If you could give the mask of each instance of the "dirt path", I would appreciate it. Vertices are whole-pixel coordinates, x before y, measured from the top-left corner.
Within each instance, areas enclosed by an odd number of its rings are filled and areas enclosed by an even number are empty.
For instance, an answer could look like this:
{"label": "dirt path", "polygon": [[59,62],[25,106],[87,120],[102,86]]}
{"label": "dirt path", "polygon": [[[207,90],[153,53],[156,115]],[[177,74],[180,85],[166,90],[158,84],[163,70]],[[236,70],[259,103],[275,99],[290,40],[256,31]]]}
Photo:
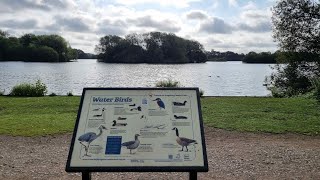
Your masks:
{"label": "dirt path", "polygon": [[[206,128],[206,138],[209,166],[209,173],[199,173],[199,179],[320,179],[320,136],[314,137],[301,135],[289,134],[284,135],[243,133],[221,130],[210,128]],[[80,174],[69,174],[64,171],[71,135],[70,133],[65,135],[53,136],[32,138],[20,137],[0,136],[0,179],[21,179],[25,180],[32,179],[81,179]],[[93,179],[188,179],[188,173],[93,173]]]}

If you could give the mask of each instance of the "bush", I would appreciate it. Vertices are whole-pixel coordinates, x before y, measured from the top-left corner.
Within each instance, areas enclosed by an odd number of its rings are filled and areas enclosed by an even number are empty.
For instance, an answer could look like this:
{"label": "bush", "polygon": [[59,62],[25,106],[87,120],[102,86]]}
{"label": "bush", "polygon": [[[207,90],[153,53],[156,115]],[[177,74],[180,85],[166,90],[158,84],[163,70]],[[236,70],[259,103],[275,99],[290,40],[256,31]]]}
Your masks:
{"label": "bush", "polygon": [[72,92],[70,90],[67,94],[67,96],[73,96]]}
{"label": "bush", "polygon": [[52,93],[48,95],[51,97],[56,96],[58,95],[56,93]]}
{"label": "bush", "polygon": [[313,88],[314,96],[319,103],[320,101],[320,78],[315,78],[311,80],[311,81]]}
{"label": "bush", "polygon": [[166,80],[160,81],[156,83],[156,87],[180,87],[180,83],[177,81],[173,81],[169,79],[170,80]]}
{"label": "bush", "polygon": [[14,86],[9,95],[14,96],[34,97],[44,96],[47,92],[47,88],[46,85],[39,80],[37,80],[35,84],[25,83],[24,83]]}

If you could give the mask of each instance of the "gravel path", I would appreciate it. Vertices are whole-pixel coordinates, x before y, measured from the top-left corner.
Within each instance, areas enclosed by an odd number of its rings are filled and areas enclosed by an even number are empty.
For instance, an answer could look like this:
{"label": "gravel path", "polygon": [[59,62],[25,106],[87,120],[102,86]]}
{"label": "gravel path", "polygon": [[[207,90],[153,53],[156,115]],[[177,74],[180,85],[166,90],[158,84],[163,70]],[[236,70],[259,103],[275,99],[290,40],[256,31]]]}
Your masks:
{"label": "gravel path", "polygon": [[[205,128],[209,167],[209,173],[199,173],[199,179],[320,179],[320,136],[314,137],[292,134],[279,135],[263,133],[242,133],[211,128]],[[64,170],[71,138],[71,134],[60,135],[34,138],[3,136],[0,136],[0,179],[21,179],[25,180],[32,179],[82,179],[79,173],[68,174]],[[188,173],[93,173],[93,179],[188,179]]]}

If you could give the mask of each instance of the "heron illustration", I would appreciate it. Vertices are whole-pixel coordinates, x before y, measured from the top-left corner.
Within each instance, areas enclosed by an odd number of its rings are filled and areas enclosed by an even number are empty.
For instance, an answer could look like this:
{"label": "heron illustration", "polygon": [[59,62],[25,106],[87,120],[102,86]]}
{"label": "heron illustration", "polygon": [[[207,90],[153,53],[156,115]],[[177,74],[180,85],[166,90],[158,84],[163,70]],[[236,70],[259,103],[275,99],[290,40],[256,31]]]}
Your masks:
{"label": "heron illustration", "polygon": [[183,150],[185,146],[188,153],[188,146],[191,144],[197,144],[196,140],[189,139],[184,137],[180,137],[179,134],[178,128],[174,127],[175,128],[171,129],[176,131],[176,137],[177,135],[176,142],[181,146],[182,146],[181,152],[182,150],[183,152]]}
{"label": "heron illustration", "polygon": [[123,146],[130,150],[130,154],[133,154],[131,152],[133,151],[131,150],[137,149],[140,144],[140,140],[139,142],[138,136],[140,136],[139,134],[135,134],[135,140],[133,141],[125,142],[121,144]]}
{"label": "heron illustration", "polygon": [[154,100],[152,101],[157,101],[157,103],[161,111],[161,108],[165,109],[165,105],[163,101],[159,98],[157,98]]}
{"label": "heron illustration", "polygon": [[[107,130],[108,129],[104,126],[102,125],[98,128],[99,132],[97,135],[95,132],[89,132],[82,135],[78,138],[78,140],[83,147],[84,145],[85,151],[86,152],[84,156],[89,156],[88,154],[88,150],[91,142],[92,142],[100,136],[102,135],[103,131],[103,129]],[[87,145],[86,145],[83,143],[87,143]]]}

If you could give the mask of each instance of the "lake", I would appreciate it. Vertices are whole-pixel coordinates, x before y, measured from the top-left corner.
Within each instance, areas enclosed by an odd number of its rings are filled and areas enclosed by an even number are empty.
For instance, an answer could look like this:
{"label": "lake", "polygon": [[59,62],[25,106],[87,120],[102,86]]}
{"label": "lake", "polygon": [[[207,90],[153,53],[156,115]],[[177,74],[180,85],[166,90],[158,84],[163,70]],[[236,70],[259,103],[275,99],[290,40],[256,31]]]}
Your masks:
{"label": "lake", "polygon": [[269,64],[247,64],[240,62],[209,62],[201,64],[110,64],[89,60],[79,60],[75,62],[63,63],[44,63],[10,62],[0,62],[0,91],[5,90],[5,94],[8,94],[13,86],[19,83],[26,82],[30,82],[34,83],[37,79],[41,79],[48,87],[48,93],[55,93],[61,95],[65,95],[70,91],[76,95],[81,95],[82,87],[154,87],[157,81],[171,79],[179,82],[186,87],[198,87],[205,91],[204,96],[266,96],[271,94],[263,85],[265,77],[271,74],[272,70]]}

